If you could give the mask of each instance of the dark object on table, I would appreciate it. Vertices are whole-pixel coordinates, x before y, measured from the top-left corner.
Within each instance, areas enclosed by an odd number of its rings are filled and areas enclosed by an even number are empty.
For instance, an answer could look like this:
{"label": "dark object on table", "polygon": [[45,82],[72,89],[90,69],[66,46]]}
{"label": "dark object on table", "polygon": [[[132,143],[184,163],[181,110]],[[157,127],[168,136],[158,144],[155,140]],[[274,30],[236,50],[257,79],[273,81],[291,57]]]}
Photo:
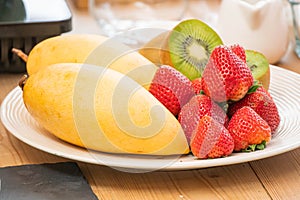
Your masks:
{"label": "dark object on table", "polygon": [[25,53],[28,54],[33,47],[38,43],[43,40],[50,37],[59,35],[72,29],[72,22],[71,24],[72,14],[65,0],[28,0],[24,1],[20,0],[0,0],[0,72],[26,72],[26,63],[16,55],[12,53],[11,49],[16,48],[21,50]]}
{"label": "dark object on table", "polygon": [[3,200],[97,200],[97,198],[91,189],[76,163],[68,162],[64,163],[47,164],[33,165],[25,165],[21,166],[0,168],[0,199]]}
{"label": "dark object on table", "polygon": [[0,0],[0,22],[10,22],[24,21],[26,18],[26,14],[25,7],[23,1],[17,0]]}

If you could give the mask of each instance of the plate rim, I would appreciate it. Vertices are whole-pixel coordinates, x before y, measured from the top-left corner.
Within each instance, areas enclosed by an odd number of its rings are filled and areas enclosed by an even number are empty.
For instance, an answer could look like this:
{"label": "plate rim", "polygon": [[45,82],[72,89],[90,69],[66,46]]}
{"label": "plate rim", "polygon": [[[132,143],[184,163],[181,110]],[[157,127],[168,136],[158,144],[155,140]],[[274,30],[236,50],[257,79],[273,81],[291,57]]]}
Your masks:
{"label": "plate rim", "polygon": [[[300,140],[288,146],[276,147],[275,150],[270,151],[266,154],[264,150],[260,151],[252,152],[245,157],[239,157],[239,159],[235,159],[234,154],[240,154],[242,153],[233,153],[233,155],[223,158],[214,159],[206,160],[191,161],[185,162],[177,161],[170,164],[161,168],[157,169],[157,166],[145,166],[142,164],[134,166],[128,162],[120,164],[115,162],[105,163],[95,159],[92,155],[78,159],[78,158],[75,154],[67,155],[60,151],[56,149],[46,147],[29,140],[24,135],[17,133],[19,132],[16,128],[12,126],[11,122],[6,118],[7,107],[12,101],[11,97],[20,93],[21,95],[21,89],[18,87],[16,87],[8,93],[4,99],[1,104],[0,111],[0,116],[3,126],[16,138],[32,147],[45,152],[64,158],[87,163],[101,165],[118,168],[137,169],[143,170],[144,169],[165,171],[176,170],[187,170],[196,169],[229,165],[248,162],[262,159],[278,155],[295,149],[300,147]],[[275,70],[280,71],[284,71],[285,73],[289,73],[300,78],[300,74],[297,73],[290,70],[287,70],[270,64],[271,74]],[[89,150],[69,144],[63,141],[60,143],[65,143],[71,146],[76,149],[80,149],[80,151],[87,151],[89,155]],[[124,154],[112,154],[103,152],[99,152],[93,151],[97,154],[104,154],[107,156],[111,155],[115,156],[118,155],[124,157]],[[183,157],[192,155],[182,155]],[[272,83],[272,74],[271,76],[271,85]],[[226,159],[225,162],[220,159]],[[24,105],[23,100],[22,103]]]}

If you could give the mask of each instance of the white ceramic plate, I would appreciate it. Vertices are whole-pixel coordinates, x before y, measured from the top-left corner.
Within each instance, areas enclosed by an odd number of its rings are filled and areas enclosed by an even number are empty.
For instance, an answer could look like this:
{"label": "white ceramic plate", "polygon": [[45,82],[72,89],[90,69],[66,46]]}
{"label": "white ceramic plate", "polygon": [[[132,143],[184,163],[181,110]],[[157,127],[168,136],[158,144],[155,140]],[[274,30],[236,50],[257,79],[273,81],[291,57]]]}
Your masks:
{"label": "white ceramic plate", "polygon": [[150,156],[132,155],[109,154],[100,152],[90,151],[64,142],[51,135],[37,124],[27,111],[22,100],[22,92],[20,88],[16,88],[9,93],[1,105],[1,118],[4,125],[13,135],[22,141],[40,150],[59,156],[79,161],[96,164],[109,166],[120,169],[135,170],[180,170],[193,169],[233,164],[256,160],[269,157],[283,153],[300,147],[300,75],[271,65],[271,79],[270,92],[277,104],[280,114],[281,122],[277,131],[266,149],[249,153],[235,153],[225,158],[201,160],[196,159],[191,155],[187,155],[179,157]]}

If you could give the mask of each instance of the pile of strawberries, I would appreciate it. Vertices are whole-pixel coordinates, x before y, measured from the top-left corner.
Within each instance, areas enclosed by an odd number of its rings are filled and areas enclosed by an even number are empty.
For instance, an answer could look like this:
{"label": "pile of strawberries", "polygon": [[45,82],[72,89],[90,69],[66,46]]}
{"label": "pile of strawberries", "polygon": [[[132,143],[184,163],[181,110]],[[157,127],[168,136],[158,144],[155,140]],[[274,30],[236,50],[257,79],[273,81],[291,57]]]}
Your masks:
{"label": "pile of strawberries", "polygon": [[230,155],[234,151],[251,151],[264,149],[279,125],[280,119],[277,108],[270,94],[260,85],[255,81],[249,68],[246,63],[246,56],[244,48],[239,45],[227,46],[222,45],[215,48],[212,53],[201,78],[191,81],[177,70],[169,66],[164,65],[159,68],[152,81],[149,91],[177,117],[184,131],[192,153],[199,158],[216,158]]}

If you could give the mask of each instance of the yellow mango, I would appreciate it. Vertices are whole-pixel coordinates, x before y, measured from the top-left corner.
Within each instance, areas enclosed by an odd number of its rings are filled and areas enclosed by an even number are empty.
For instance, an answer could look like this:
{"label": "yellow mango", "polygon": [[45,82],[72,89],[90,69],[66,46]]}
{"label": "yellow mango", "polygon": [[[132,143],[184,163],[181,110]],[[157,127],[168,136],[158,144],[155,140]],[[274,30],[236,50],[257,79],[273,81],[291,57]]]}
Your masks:
{"label": "yellow mango", "polygon": [[91,64],[113,69],[127,75],[143,86],[147,87],[152,79],[158,67],[134,50],[120,42],[115,39],[111,39],[100,35],[88,34],[67,34],[49,38],[42,41],[35,46],[31,51],[28,56],[26,67],[29,75],[33,74],[47,66],[52,64],[63,63],[84,63]]}
{"label": "yellow mango", "polygon": [[23,98],[26,108],[36,121],[52,134],[69,143],[90,149],[112,153],[146,154],[157,155],[172,155],[185,154],[189,152],[189,148],[183,131],[178,121],[165,107],[142,86],[127,76],[116,71],[98,66],[85,64],[65,63],[61,63],[48,66],[29,76],[23,88]]}

